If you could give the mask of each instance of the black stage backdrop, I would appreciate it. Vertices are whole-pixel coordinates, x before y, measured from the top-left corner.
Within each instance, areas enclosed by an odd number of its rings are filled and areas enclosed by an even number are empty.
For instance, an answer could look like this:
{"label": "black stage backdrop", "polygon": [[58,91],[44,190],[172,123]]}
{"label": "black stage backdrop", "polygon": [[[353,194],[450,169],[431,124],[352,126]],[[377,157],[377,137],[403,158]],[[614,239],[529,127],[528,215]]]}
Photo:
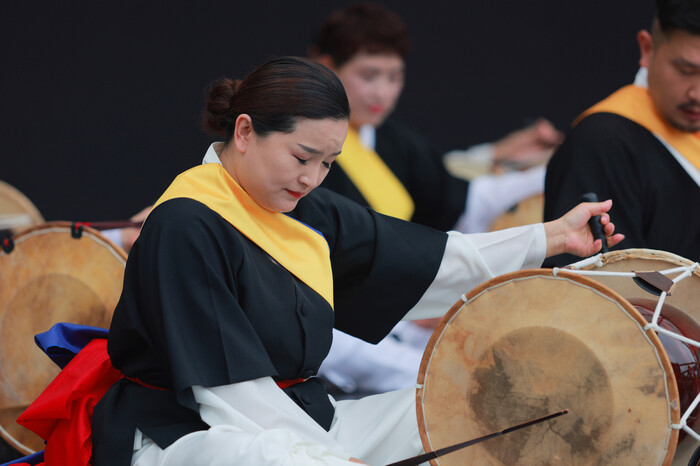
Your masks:
{"label": "black stage backdrop", "polygon": [[[154,201],[176,174],[198,163],[212,139],[200,129],[199,118],[206,84],[220,76],[242,77],[256,65],[275,55],[304,55],[316,27],[327,14],[348,2],[336,1],[180,1],[92,1],[49,2],[45,1],[4,2],[0,16],[1,68],[0,179],[17,187],[35,203],[47,220],[110,220],[126,218]],[[387,0],[381,2],[398,12],[408,24],[414,44],[407,63],[407,83],[398,111],[405,123],[427,136],[442,151],[496,138],[536,116],[546,116],[563,130],[580,111],[633,79],[639,61],[635,33],[650,24],[654,9],[653,0],[516,0],[487,2],[434,0],[418,2]]]}

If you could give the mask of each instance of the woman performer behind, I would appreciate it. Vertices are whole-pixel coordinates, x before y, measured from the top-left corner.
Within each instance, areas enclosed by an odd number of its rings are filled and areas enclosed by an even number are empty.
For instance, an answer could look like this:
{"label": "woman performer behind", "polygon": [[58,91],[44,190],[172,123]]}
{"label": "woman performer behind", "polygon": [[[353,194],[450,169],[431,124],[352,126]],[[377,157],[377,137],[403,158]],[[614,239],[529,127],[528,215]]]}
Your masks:
{"label": "woman performer behind", "polygon": [[[180,174],[156,204],[131,251],[126,268],[123,292],[110,328],[107,349],[114,367],[124,374],[103,396],[94,409],[92,463],[99,465],[345,464],[349,461],[384,464],[422,451],[415,414],[413,389],[337,403],[329,398],[321,381],[313,377],[330,346],[332,326],[369,341],[379,341],[400,319],[433,318],[449,310],[455,296],[500,273],[539,265],[546,256],[566,251],[585,256],[598,251],[602,241],[593,239],[586,224],[591,215],[601,214],[609,245],[621,241],[606,213],[611,203],[581,204],[557,221],[474,236],[443,232],[384,216],[318,186],[341,151],[348,127],[349,108],[343,86],[333,72],[312,60],[289,57],[271,60],[240,81],[223,80],[212,86],[205,113],[205,126],[225,136],[225,142],[212,144],[204,158],[204,164]],[[80,366],[85,349],[61,372],[79,377],[87,369]],[[61,450],[49,437],[46,452]]]}
{"label": "woman performer behind", "polygon": [[[518,203],[543,191],[545,168],[543,164],[528,170],[512,172],[498,176],[490,175],[479,176],[468,182],[448,174],[441,156],[422,135],[401,123],[393,113],[403,91],[410,40],[408,27],[397,14],[384,6],[369,1],[349,4],[335,11],[324,20],[317,31],[315,43],[310,47],[309,55],[330,68],[338,75],[345,88],[351,109],[350,128],[343,150],[345,156],[321,185],[383,213],[441,230],[455,230],[465,233],[486,232],[496,218]],[[472,150],[482,154],[475,157],[505,164],[521,164],[536,152],[545,163],[544,153],[550,154],[563,140],[563,135],[542,118],[534,125],[514,132],[493,143],[478,146]],[[434,90],[427,88],[421,90],[430,100]],[[439,86],[439,73],[435,73],[435,86]],[[427,113],[423,118],[434,117]]]}

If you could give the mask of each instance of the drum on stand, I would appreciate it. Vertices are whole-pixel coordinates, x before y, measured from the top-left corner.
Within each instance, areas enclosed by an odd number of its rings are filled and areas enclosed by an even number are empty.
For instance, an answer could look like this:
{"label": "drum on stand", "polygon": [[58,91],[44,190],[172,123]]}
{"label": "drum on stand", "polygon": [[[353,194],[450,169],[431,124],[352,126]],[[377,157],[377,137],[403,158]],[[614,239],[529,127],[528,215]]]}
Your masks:
{"label": "drum on stand", "polygon": [[16,234],[29,227],[43,223],[44,219],[37,208],[27,197],[15,188],[6,182],[0,181],[0,231],[8,231],[12,234]]}
{"label": "drum on stand", "polygon": [[0,358],[0,435],[14,449],[26,455],[44,447],[43,441],[30,431],[16,424],[15,420],[54,378],[60,369],[34,344],[34,335],[47,330],[56,322],[68,322],[107,328],[122,289],[126,253],[93,229],[85,227],[77,229],[67,222],[51,222],[29,229],[14,237],[0,249]]}
{"label": "drum on stand", "polygon": [[[670,294],[665,297],[665,304],[669,305],[681,310],[691,319],[696,322],[700,322],[700,268],[690,260],[669,252],[649,249],[626,249],[598,255],[569,266],[569,268],[585,271],[623,273],[653,271],[665,271],[665,275],[671,278],[678,277],[682,271],[672,271],[681,268],[692,267],[690,275],[674,284]],[[653,296],[640,287],[634,280],[614,275],[591,275],[590,277],[609,287],[630,301],[636,303],[641,299],[653,298]],[[699,445],[697,440],[688,436],[680,441],[673,461],[673,465],[687,465],[694,451]],[[693,430],[698,433],[700,425],[696,425]]]}
{"label": "drum on stand", "polygon": [[[680,394],[674,373],[674,367],[655,329],[645,329],[648,322],[637,308],[609,287],[573,271],[540,269],[520,271],[494,278],[471,291],[447,313],[431,337],[421,364],[416,395],[418,424],[425,450],[434,450],[494,432],[527,420],[565,409],[570,410],[567,415],[444,456],[433,462],[440,465],[583,464],[671,464],[678,441],[682,397],[693,399],[697,394]],[[698,363],[696,350],[690,360],[678,363],[697,374]],[[700,326],[690,330],[690,338],[700,336]]]}

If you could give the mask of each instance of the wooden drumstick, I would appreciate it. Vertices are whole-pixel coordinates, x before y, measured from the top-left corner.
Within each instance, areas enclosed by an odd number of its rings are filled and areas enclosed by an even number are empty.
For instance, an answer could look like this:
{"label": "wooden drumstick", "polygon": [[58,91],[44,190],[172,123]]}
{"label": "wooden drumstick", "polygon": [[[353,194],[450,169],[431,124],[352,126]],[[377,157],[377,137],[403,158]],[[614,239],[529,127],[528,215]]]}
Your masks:
{"label": "wooden drumstick", "polygon": [[388,466],[415,466],[425,462],[478,443],[527,427],[569,413],[567,409],[541,417],[523,423],[509,427],[503,430],[496,432],[471,440],[446,447],[387,465]]}
{"label": "wooden drumstick", "polygon": [[[601,252],[606,253],[610,251],[607,245],[607,239],[606,239],[600,219],[600,215],[597,215],[590,218],[588,222],[590,228],[594,239],[600,239],[602,243]],[[595,203],[599,202],[596,193],[590,192],[581,196],[581,202],[590,202]]]}

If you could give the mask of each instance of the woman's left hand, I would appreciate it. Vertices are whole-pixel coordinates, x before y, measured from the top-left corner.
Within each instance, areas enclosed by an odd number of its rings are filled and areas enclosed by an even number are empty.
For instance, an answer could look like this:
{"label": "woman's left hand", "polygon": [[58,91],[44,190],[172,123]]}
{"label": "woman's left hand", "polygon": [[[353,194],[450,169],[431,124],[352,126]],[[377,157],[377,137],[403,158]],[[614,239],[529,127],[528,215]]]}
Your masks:
{"label": "woman's left hand", "polygon": [[581,203],[558,219],[544,224],[547,241],[547,257],[563,253],[569,253],[583,257],[589,256],[601,250],[602,246],[601,240],[595,240],[588,225],[588,221],[592,216],[600,215],[600,219],[607,242],[608,247],[614,246],[624,239],[624,234],[614,234],[614,224],[610,221],[610,217],[607,213],[612,205],[612,199],[597,203]]}

